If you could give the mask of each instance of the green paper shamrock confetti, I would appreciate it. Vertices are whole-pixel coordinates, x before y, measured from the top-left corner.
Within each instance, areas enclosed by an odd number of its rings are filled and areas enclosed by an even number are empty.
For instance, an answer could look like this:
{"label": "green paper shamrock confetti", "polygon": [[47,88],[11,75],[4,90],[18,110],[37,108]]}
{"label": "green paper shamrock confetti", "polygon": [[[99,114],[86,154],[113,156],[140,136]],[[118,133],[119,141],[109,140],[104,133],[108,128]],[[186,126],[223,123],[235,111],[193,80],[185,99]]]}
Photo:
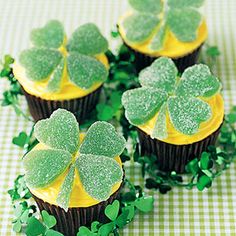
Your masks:
{"label": "green paper shamrock confetti", "polygon": [[174,34],[179,41],[184,42],[191,42],[197,39],[197,35],[198,29],[202,21],[201,14],[197,10],[197,8],[201,7],[204,1],[202,0],[164,0],[166,1],[158,0],[129,0],[130,5],[132,6],[135,11],[131,14],[123,19],[122,18],[121,25],[125,32],[125,36],[127,40],[132,43],[141,44],[146,40],[150,39],[150,44],[149,46],[150,50],[154,52],[162,50],[165,42],[165,38],[168,30]]}
{"label": "green paper shamrock confetti", "polygon": [[69,41],[68,45],[65,45],[65,36],[63,27],[61,23],[55,20],[51,20],[42,29],[33,30],[31,34],[31,39],[34,46],[33,48],[21,52],[19,60],[21,65],[25,68],[27,77],[33,81],[41,81],[48,80],[47,91],[52,93],[60,91],[61,87],[60,86],[64,71],[68,73],[69,80],[77,86],[83,89],[87,89],[97,82],[104,82],[107,78],[108,73],[107,70],[103,64],[94,57],[97,55],[106,52],[108,48],[108,42],[101,34],[97,26],[91,23],[80,26],[72,35],[71,39]]}
{"label": "green paper shamrock confetti", "polygon": [[66,173],[65,179],[61,186],[57,201],[58,205],[67,211],[69,206],[69,202],[75,175],[75,166],[78,171],[82,184],[86,192],[95,199],[102,201],[106,200],[110,196],[113,186],[117,183],[122,181],[123,173],[121,166],[113,158],[119,155],[123,152],[125,146],[125,142],[124,138],[117,134],[113,126],[105,122],[97,122],[92,125],[85,136],[79,147],[79,129],[78,124],[73,114],[63,109],[58,109],[47,119],[38,121],[35,126],[35,136],[40,142],[46,145],[44,150],[40,150],[34,149],[26,154],[23,161],[26,172],[25,178],[28,186],[34,188],[39,188],[49,186],[61,173]]}
{"label": "green paper shamrock confetti", "polygon": [[[189,68],[185,71],[180,79],[177,78],[177,70],[172,60],[164,57],[155,60],[151,66],[146,68],[140,72],[139,79],[140,82],[143,87],[126,91],[122,97],[122,103],[125,109],[125,114],[130,123],[134,125],[141,125],[154,117],[159,112],[153,132],[151,136],[155,138],[163,139],[167,137],[165,114],[169,114],[170,119],[176,130],[184,134],[189,135],[197,133],[199,127],[202,122],[209,120],[212,114],[211,109],[207,102],[201,100],[201,97],[207,97],[212,96],[219,92],[221,85],[218,79],[211,75],[209,68],[205,65],[200,64]],[[167,101],[168,111],[163,105]],[[161,112],[160,110],[162,106],[163,110]]]}

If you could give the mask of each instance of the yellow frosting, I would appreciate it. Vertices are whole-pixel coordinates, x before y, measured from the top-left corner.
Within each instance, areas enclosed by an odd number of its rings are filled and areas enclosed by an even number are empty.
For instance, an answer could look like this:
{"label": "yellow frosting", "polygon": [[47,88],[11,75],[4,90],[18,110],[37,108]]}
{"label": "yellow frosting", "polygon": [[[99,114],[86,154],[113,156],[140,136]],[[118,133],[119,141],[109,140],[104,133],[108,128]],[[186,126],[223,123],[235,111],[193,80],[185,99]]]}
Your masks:
{"label": "yellow frosting", "polygon": [[[52,93],[48,91],[47,90],[48,79],[46,79],[42,81],[36,82],[31,80],[27,78],[25,70],[22,66],[15,62],[13,66],[13,71],[14,75],[26,92],[32,95],[48,100],[63,100],[79,98],[87,95],[91,93],[101,86],[103,84],[100,82],[96,83],[91,87],[90,88],[85,90],[85,89],[80,88],[69,81],[67,71],[65,66],[63,74],[63,76],[61,84],[61,88],[59,92]],[[105,65],[108,70],[109,66],[109,65],[107,57],[103,54],[100,54],[95,57]]]}
{"label": "yellow frosting", "polygon": [[[205,101],[210,105],[212,112],[212,117],[208,121],[201,123],[199,130],[196,134],[190,136],[181,133],[176,130],[170,120],[169,116],[167,114],[167,126],[168,138],[161,140],[167,143],[178,145],[182,145],[189,144],[202,140],[214,132],[219,128],[223,121],[224,117],[224,102],[222,97],[219,93],[213,96],[213,97]],[[150,135],[152,132],[155,125],[158,113],[153,117],[153,118],[143,125],[137,127],[146,133]]]}
{"label": "yellow frosting", "polygon": [[152,51],[149,47],[153,37],[155,34],[159,29],[159,27],[156,29],[149,39],[148,39],[143,43],[142,44],[129,42],[129,41],[126,37],[125,28],[124,30],[123,23],[124,19],[132,14],[132,12],[128,12],[128,13],[121,17],[118,23],[119,29],[119,31],[123,40],[124,40],[126,44],[135,50],[145,54],[148,54],[150,56],[157,57],[164,56],[172,58],[176,58],[181,57],[193,52],[196,49],[202,44],[204,43],[207,38],[208,34],[207,26],[205,20],[203,20],[198,30],[197,37],[196,41],[190,42],[183,42],[179,41],[169,29],[167,29],[167,33],[163,49],[159,51]]}
{"label": "yellow frosting", "polygon": [[[85,190],[80,180],[80,178],[77,169],[75,172],[75,177],[71,194],[70,198],[69,207],[87,207],[95,205],[99,203],[99,201],[91,197]],[[53,183],[48,186],[44,188],[38,188],[36,189],[30,188],[30,191],[37,197],[48,203],[55,205],[57,205],[56,199],[59,193],[62,184],[69,170],[67,169],[64,173],[59,176]],[[121,182],[119,182],[113,186],[110,196],[114,193],[120,188]],[[40,143],[33,148],[35,149],[45,149],[48,147]],[[116,157],[115,159],[120,166],[122,166],[122,163],[120,157]],[[81,139],[83,138],[82,136]]]}

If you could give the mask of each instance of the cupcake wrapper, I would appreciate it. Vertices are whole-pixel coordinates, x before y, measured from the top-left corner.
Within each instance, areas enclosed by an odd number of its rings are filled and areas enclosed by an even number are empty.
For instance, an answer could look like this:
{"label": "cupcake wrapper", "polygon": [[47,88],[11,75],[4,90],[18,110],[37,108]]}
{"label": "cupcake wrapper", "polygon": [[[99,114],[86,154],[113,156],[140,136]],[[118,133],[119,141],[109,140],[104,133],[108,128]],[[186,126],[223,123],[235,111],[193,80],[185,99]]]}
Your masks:
{"label": "cupcake wrapper", "polygon": [[202,152],[206,151],[208,146],[215,144],[220,131],[221,125],[216,131],[209,136],[202,140],[201,141],[186,145],[177,145],[166,143],[156,139],[153,139],[148,135],[144,132],[142,130],[138,129],[139,142],[141,150],[141,155],[152,155],[152,154],[156,156],[159,170],[163,171],[168,172],[174,171],[178,173],[185,173],[185,167],[187,163],[195,158],[199,158]]}
{"label": "cupcake wrapper", "polygon": [[[183,73],[185,69],[197,63],[198,58],[200,53],[201,48],[203,45],[203,44],[195,50],[193,52],[186,55],[185,56],[174,59],[173,60],[180,73]],[[146,67],[151,65],[153,61],[160,57],[153,57],[146,54],[141,53],[131,48],[131,47],[126,44],[125,44],[130,51],[135,54],[135,63],[137,71],[139,72]]]}
{"label": "cupcake wrapper", "polygon": [[99,98],[102,88],[102,86],[96,90],[89,94],[83,97],[74,99],[64,100],[48,100],[37,97],[28,93],[21,87],[24,94],[26,98],[29,108],[29,110],[34,120],[37,121],[41,119],[49,118],[52,113],[59,108],[62,108],[67,110],[73,113],[76,117],[79,122],[83,121],[95,107],[98,102]]}
{"label": "cupcake wrapper", "polygon": [[90,227],[93,221],[98,221],[102,223],[105,223],[109,221],[107,217],[105,216],[104,212],[107,205],[112,203],[114,200],[119,199],[120,194],[123,184],[121,184],[120,188],[113,194],[111,195],[109,199],[93,206],[83,208],[81,207],[69,208],[67,212],[63,209],[58,206],[47,203],[33,195],[33,197],[37,204],[40,211],[45,210],[56,218],[57,223],[54,229],[60,232],[65,236],[76,236],[78,231],[81,226],[85,226]]}

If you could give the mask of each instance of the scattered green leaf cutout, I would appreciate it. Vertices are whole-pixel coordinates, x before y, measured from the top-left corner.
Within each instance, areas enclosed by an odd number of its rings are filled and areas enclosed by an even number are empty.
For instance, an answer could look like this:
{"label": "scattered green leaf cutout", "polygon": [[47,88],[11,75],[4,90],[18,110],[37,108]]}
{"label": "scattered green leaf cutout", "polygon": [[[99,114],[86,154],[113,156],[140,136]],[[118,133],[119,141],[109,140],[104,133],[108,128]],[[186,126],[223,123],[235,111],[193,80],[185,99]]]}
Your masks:
{"label": "scattered green leaf cutout", "polygon": [[31,35],[31,41],[34,46],[39,47],[54,48],[58,48],[61,46],[62,46],[64,38],[65,37],[63,25],[59,21],[55,20],[51,20],[42,28],[32,30]]}
{"label": "scattered green leaf cutout", "polygon": [[110,196],[112,188],[118,182],[122,181],[123,173],[122,169],[118,163],[113,159],[106,156],[86,154],[80,154],[80,155],[76,162],[76,166],[78,170],[81,181],[87,193],[95,199],[102,201],[106,199]]}
{"label": "scattered green leaf cutout", "polygon": [[43,235],[45,233],[46,229],[46,228],[39,220],[34,217],[31,217],[29,220],[28,224],[26,228],[25,234],[28,236],[34,236]]}
{"label": "scattered green leaf cutout", "polygon": [[161,12],[163,7],[163,1],[161,0],[129,0],[130,5],[136,10],[141,12],[145,12],[150,13],[157,14]]}
{"label": "scattered green leaf cutout", "polygon": [[95,82],[103,82],[107,79],[108,74],[107,70],[104,65],[94,58],[74,52],[69,55],[68,60],[68,70],[70,81],[79,87],[86,89],[90,88]]}
{"label": "scattered green leaf cutout", "polygon": [[156,16],[144,13],[134,13],[125,19],[123,23],[125,30],[127,39],[131,42],[136,43],[140,43],[146,41],[151,35],[153,31],[157,26],[159,22],[159,20]]}
{"label": "scattered green leaf cutout", "polygon": [[50,117],[50,118],[38,121],[35,126],[35,137],[42,143],[52,148],[60,149],[65,150],[73,154],[78,150],[79,144],[79,128],[78,123],[76,119],[72,113],[63,109],[57,109]]}
{"label": "scattered green leaf cutout", "polygon": [[144,212],[148,212],[152,210],[153,208],[154,200],[153,198],[149,196],[150,197],[144,197],[139,199],[135,201],[135,205],[140,211]]}
{"label": "scattered green leaf cutout", "polygon": [[134,90],[129,90],[124,93],[122,97],[122,103],[125,109],[125,114],[130,123],[134,125],[140,125],[146,122],[156,115],[164,101],[166,101],[167,97],[167,93],[161,90],[149,87],[141,87],[143,88],[132,89]]}
{"label": "scattered green leaf cutout", "polygon": [[150,44],[150,49],[153,51],[159,51],[163,49],[165,41],[167,34],[167,30],[166,25],[162,25],[156,34],[153,38]]}
{"label": "scattered green leaf cutout", "polygon": [[[125,115],[131,124],[138,126],[144,124],[155,116],[159,112],[151,137],[159,139],[164,139],[168,137],[168,134],[166,126],[166,116],[169,115],[171,123],[173,124],[176,130],[186,135],[192,135],[198,132],[200,124],[210,119],[212,115],[211,108],[208,103],[201,99],[201,97],[212,97],[220,91],[221,85],[218,79],[212,75],[209,69],[206,65],[196,65],[187,69],[179,80],[177,76],[178,72],[172,60],[164,57],[161,57],[153,62],[153,64],[139,73],[139,80],[142,86],[141,88],[128,90],[122,95],[122,103],[125,109]],[[168,109],[164,106],[166,101]]]}
{"label": "scattered green leaf cutout", "polygon": [[33,81],[47,81],[46,92],[53,93],[61,91],[61,83],[63,76],[69,75],[70,82],[83,89],[87,89],[97,82],[104,82],[107,78],[108,72],[103,63],[94,57],[98,54],[105,53],[108,49],[108,42],[102,35],[96,25],[90,23],[82,25],[73,33],[68,45],[65,45],[66,38],[62,24],[56,20],[51,20],[42,28],[33,30],[31,34],[31,40],[34,46],[33,48],[21,52],[19,60],[21,65],[23,66],[29,79]]}
{"label": "scattered green leaf cutout", "polygon": [[169,7],[180,8],[187,7],[191,7],[198,8],[202,6],[205,0],[168,0],[167,2],[169,6]]}
{"label": "scattered green leaf cutout", "polygon": [[182,95],[198,97],[210,97],[217,93],[220,90],[221,86],[218,79],[214,76],[213,77],[208,66],[201,64],[198,65],[195,65],[185,70],[182,76],[177,89],[177,93],[178,95]]}
{"label": "scattered green leaf cutout", "polygon": [[114,221],[117,217],[119,212],[120,206],[120,202],[117,200],[116,199],[113,203],[108,205],[105,209],[105,215],[112,221]]}
{"label": "scattered green leaf cutout", "polygon": [[57,222],[54,216],[50,215],[47,211],[43,210],[41,213],[44,224],[49,228],[51,228],[55,226]]}
{"label": "scattered green leaf cutout", "polygon": [[79,27],[72,35],[67,45],[68,51],[75,51],[82,54],[87,55],[94,55],[106,52],[108,49],[108,42],[103,36],[96,25],[92,23],[88,23]]}
{"label": "scattered green leaf cutout", "polygon": [[110,124],[106,122],[102,122],[98,121],[93,124],[88,130],[86,135],[80,147],[80,153],[85,154],[101,155],[113,158],[120,155],[123,151],[126,142],[124,138],[122,136],[118,135],[114,127]]}
{"label": "scattered green leaf cutout", "polygon": [[73,114],[63,109],[58,109],[47,119],[39,121],[35,124],[35,135],[38,140],[45,145],[44,149],[33,149],[25,155],[23,162],[26,174],[25,179],[28,186],[32,188],[40,188],[48,186],[62,174],[66,172],[66,176],[61,186],[57,201],[58,205],[67,211],[69,207],[70,197],[72,191],[75,174],[75,166],[78,171],[81,181],[86,192],[92,197],[100,201],[104,201],[108,199],[115,184],[122,181],[123,175],[123,171],[119,163],[113,158],[121,154],[125,147],[125,139],[117,133],[114,127],[110,124],[106,122],[96,122],[90,127],[82,142],[81,146],[79,146],[79,126]]}

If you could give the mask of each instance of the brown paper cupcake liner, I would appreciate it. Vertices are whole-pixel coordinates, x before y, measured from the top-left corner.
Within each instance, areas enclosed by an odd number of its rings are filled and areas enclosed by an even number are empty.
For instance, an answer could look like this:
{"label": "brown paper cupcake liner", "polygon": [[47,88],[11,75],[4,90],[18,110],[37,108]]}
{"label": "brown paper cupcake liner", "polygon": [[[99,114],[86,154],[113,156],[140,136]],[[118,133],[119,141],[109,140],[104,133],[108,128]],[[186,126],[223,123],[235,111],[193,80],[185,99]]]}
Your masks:
{"label": "brown paper cupcake liner", "polygon": [[99,98],[102,88],[102,86],[96,90],[89,94],[83,97],[74,99],[64,100],[47,100],[30,94],[25,91],[23,87],[21,87],[27,101],[30,113],[35,121],[41,120],[42,119],[49,118],[52,113],[59,108],[62,108],[67,110],[73,113],[76,117],[79,122],[80,122],[86,119],[91,111],[93,110],[98,102]]}
{"label": "brown paper cupcake liner", "polygon": [[58,206],[50,204],[38,198],[32,194],[34,199],[36,202],[40,211],[45,210],[56,218],[57,223],[54,229],[60,232],[65,236],[76,236],[78,231],[81,226],[85,226],[90,227],[93,221],[98,221],[102,223],[108,222],[108,218],[106,217],[104,212],[107,205],[111,204],[114,200],[119,199],[120,193],[123,185],[122,183],[120,187],[116,192],[112,194],[108,200],[104,201],[92,206],[88,207],[79,207],[69,208],[67,212],[63,209]]}
{"label": "brown paper cupcake liner", "polygon": [[[193,52],[186,55],[185,56],[172,59],[174,62],[180,73],[183,73],[185,69],[197,63],[199,57],[200,51],[203,45],[203,44],[200,46],[195,50]],[[135,50],[125,43],[125,44],[130,51],[135,54],[135,65],[138,72],[139,72],[143,69],[151,65],[153,61],[160,57],[158,57],[150,56],[146,54],[141,53]]]}
{"label": "brown paper cupcake liner", "polygon": [[155,155],[157,159],[158,169],[167,172],[174,171],[178,173],[185,173],[185,167],[187,163],[195,158],[199,158],[202,152],[207,151],[207,147],[215,144],[220,131],[221,125],[216,131],[201,141],[190,144],[184,145],[177,145],[166,143],[162,141],[156,139],[152,139],[149,135],[142,131],[143,130],[138,129],[139,142],[141,151],[141,155]]}

